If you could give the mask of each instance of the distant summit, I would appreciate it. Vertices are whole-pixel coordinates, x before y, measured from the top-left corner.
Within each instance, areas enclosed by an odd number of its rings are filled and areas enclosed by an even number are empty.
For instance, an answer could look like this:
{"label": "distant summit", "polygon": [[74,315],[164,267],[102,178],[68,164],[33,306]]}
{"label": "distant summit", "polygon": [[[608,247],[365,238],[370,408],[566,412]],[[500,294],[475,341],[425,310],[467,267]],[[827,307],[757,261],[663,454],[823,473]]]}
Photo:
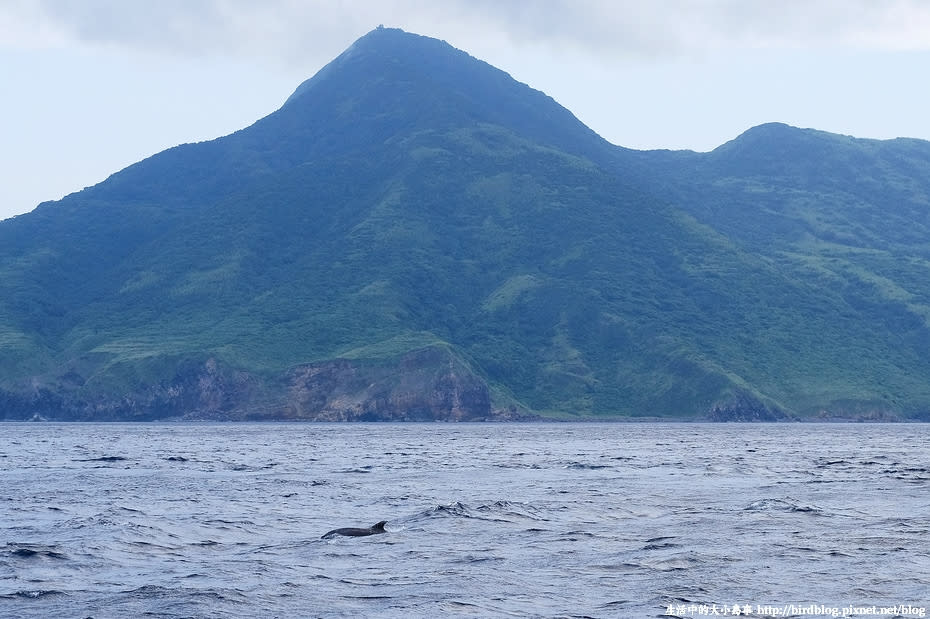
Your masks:
{"label": "distant summit", "polygon": [[930,419],[930,196],[930,144],[916,140],[871,141],[775,124],[756,127],[710,153],[634,151],[610,145],[554,100],[440,40],[379,27],[364,36],[294,91],[281,108],[240,131],[212,141],[177,146],[123,169],[97,185],[0,224],[0,418],[68,420],[515,420],[543,417],[737,420],[822,419]]}
{"label": "distant summit", "polygon": [[315,109],[318,104],[332,105],[335,93],[345,96],[341,109],[355,113],[369,109],[395,110],[438,127],[452,122],[491,123],[507,126],[533,140],[546,140],[554,146],[579,153],[592,149],[604,149],[607,143],[579,121],[574,115],[545,94],[515,80],[508,74],[440,40],[406,32],[400,29],[379,27],[360,38],[315,75],[301,84],[287,100],[281,113],[296,112],[305,108]]}
{"label": "distant summit", "polygon": [[351,70],[350,63],[361,63],[368,62],[386,52],[393,46],[389,38],[394,39],[394,44],[406,37],[429,38],[413,34],[409,34],[398,28],[387,28],[380,26],[357,40],[342,53],[329,63],[313,76],[300,84],[295,91],[286,101],[285,105],[289,104],[310,90],[314,85],[325,81],[327,75],[340,70]]}
{"label": "distant summit", "polygon": [[[438,40],[423,36],[406,32],[398,28],[387,28],[380,26],[358,39],[343,52],[324,67],[315,75],[301,83],[284,104],[289,104],[310,90],[314,85],[323,82],[335,72],[358,70],[359,66],[368,63],[389,63],[404,62],[411,59],[411,54],[415,56],[424,53],[435,53],[439,48],[444,53],[466,54]],[[433,47],[428,51],[426,47]]]}

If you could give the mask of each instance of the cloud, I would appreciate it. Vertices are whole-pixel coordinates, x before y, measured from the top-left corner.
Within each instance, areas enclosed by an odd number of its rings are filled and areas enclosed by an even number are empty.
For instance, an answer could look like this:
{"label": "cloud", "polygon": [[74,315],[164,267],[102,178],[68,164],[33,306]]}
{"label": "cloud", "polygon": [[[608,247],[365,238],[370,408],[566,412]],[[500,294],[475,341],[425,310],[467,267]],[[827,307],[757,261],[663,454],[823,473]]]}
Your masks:
{"label": "cloud", "polygon": [[783,0],[664,0],[658,3],[629,0],[359,0],[161,0],[152,3],[126,0],[6,0],[0,7],[0,46],[30,46],[80,44],[109,46],[160,53],[242,55],[291,63],[307,58],[332,57],[357,37],[380,23],[443,38],[464,45],[471,40],[501,40],[517,46],[557,46],[607,57],[665,57],[751,47],[795,48],[844,47],[863,49],[930,49],[930,4],[921,0]]}
{"label": "cloud", "polygon": [[930,49],[930,4],[921,0],[892,0],[881,2],[870,0],[786,0],[778,2],[767,0],[664,0],[660,2],[644,2],[640,0],[552,0],[537,2],[497,2],[493,0],[481,0],[478,4],[486,26],[504,28],[515,40],[556,42],[567,46],[588,48],[618,55],[658,56],[736,48],[812,48],[841,46],[862,49]]}
{"label": "cloud", "polygon": [[333,3],[333,11],[322,1],[272,0],[253,2],[246,0],[160,0],[156,2],[121,0],[10,0],[0,5],[0,36],[0,46],[57,47],[78,44],[187,56],[208,54],[271,57],[287,60],[297,53],[327,51],[337,42],[340,48],[345,47],[360,28],[350,23],[356,18],[362,18],[364,14],[356,9],[347,10],[347,5]]}

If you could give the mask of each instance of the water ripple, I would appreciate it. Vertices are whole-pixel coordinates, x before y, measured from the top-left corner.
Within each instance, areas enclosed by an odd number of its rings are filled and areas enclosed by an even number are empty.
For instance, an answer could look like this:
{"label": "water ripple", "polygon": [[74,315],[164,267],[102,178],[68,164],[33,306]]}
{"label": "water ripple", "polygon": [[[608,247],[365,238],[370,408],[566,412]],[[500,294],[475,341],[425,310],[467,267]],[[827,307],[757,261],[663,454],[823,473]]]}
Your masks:
{"label": "water ripple", "polygon": [[[800,599],[833,604],[852,599],[879,605],[890,600],[925,604],[930,584],[930,523],[926,493],[930,478],[930,429],[922,425],[800,425],[598,424],[458,425],[432,424],[288,425],[5,424],[0,512],[0,616],[189,617],[309,616],[428,617],[443,613],[475,616],[660,617],[674,604],[792,603]],[[319,535],[337,526],[364,527],[386,519],[388,534],[326,542]]]}

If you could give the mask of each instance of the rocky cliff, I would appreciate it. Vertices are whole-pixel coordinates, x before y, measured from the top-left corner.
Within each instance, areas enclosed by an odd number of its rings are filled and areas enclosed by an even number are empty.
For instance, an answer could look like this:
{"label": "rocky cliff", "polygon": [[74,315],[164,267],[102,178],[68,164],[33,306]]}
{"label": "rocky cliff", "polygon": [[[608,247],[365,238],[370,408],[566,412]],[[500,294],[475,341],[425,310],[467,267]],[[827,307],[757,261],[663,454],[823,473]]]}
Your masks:
{"label": "rocky cliff", "polygon": [[237,421],[274,420],[311,421],[468,421],[527,419],[514,408],[497,409],[493,407],[487,383],[445,347],[436,346],[413,351],[391,360],[367,360],[337,359],[299,365],[282,376],[261,376],[220,366],[213,357],[200,364],[183,364],[172,380],[147,386],[129,394],[84,396],[37,387],[31,394],[16,394],[0,390],[0,418],[10,420],[148,421],[162,419]]}

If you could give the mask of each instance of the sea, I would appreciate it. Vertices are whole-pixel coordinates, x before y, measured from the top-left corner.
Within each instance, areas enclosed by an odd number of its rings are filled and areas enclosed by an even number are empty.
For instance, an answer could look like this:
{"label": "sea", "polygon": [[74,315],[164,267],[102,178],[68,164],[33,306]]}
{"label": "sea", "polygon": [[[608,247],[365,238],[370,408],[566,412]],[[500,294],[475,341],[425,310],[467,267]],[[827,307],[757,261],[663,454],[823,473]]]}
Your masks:
{"label": "sea", "polygon": [[[930,602],[930,424],[704,424],[682,423],[361,424],[90,424],[0,423],[0,618],[446,617],[924,617]],[[386,534],[322,539],[327,530],[367,526],[386,520]]]}

